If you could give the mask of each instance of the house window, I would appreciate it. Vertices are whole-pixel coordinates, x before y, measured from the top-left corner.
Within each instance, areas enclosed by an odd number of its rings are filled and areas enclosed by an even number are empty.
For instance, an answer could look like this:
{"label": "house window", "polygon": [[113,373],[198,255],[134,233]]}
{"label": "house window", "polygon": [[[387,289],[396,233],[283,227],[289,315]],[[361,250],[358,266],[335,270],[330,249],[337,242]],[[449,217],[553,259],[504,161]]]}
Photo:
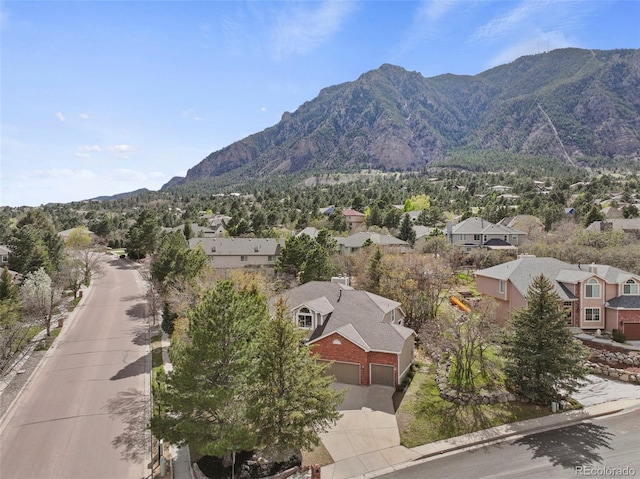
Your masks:
{"label": "house window", "polygon": [[275,255],[269,255],[268,258],[268,262],[274,262],[275,260]]}
{"label": "house window", "polygon": [[599,322],[600,320],[600,308],[585,308],[585,321],[590,322]]}
{"label": "house window", "polygon": [[503,280],[499,280],[499,292],[500,294],[504,294],[506,289],[506,282]]}
{"label": "house window", "polygon": [[635,281],[630,279],[623,285],[623,295],[638,295],[638,285]]}
{"label": "house window", "polygon": [[391,322],[394,323],[396,318],[396,312],[394,308],[391,312]]}
{"label": "house window", "polygon": [[313,318],[312,314],[309,309],[305,307],[300,309],[297,315],[298,323],[298,327],[303,328],[310,329],[312,326],[312,322]]}
{"label": "house window", "polygon": [[585,297],[588,298],[599,298],[600,296],[600,285],[597,280],[593,279],[588,280],[585,287]]}
{"label": "house window", "polygon": [[7,263],[8,261],[8,256],[4,255],[3,254],[1,262],[3,263]]}
{"label": "house window", "polygon": [[564,302],[563,303],[563,308],[566,321],[568,325],[572,325],[572,319],[573,303],[570,301],[566,301]]}
{"label": "house window", "polygon": [[240,261],[244,262],[248,261],[248,256],[246,255],[241,255],[240,260]]}
{"label": "house window", "polygon": [[461,240],[464,241],[466,240],[466,234],[461,234],[460,237]]}
{"label": "house window", "polygon": [[479,234],[475,234],[474,237],[474,241],[480,241],[481,239],[481,235]]}

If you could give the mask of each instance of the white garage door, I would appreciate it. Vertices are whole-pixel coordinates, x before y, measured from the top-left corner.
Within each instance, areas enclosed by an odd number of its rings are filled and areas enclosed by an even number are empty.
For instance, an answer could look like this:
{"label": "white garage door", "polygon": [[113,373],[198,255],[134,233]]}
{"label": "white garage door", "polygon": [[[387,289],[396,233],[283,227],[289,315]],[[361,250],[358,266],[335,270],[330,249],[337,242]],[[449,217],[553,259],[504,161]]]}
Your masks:
{"label": "white garage door", "polygon": [[[358,364],[339,362],[334,362],[324,370],[326,374],[334,376],[336,381],[342,383],[358,385],[360,384],[360,365]],[[326,363],[329,361],[320,361]]]}

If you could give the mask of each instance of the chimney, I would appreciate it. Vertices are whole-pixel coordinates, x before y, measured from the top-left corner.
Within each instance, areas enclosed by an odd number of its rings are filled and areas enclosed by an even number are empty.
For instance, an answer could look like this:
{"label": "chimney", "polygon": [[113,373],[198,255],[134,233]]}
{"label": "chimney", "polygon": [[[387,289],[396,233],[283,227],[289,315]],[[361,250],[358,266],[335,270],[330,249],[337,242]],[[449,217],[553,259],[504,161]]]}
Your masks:
{"label": "chimney", "polygon": [[589,272],[594,273],[592,274],[597,274],[597,265],[594,263],[592,263],[589,267]]}

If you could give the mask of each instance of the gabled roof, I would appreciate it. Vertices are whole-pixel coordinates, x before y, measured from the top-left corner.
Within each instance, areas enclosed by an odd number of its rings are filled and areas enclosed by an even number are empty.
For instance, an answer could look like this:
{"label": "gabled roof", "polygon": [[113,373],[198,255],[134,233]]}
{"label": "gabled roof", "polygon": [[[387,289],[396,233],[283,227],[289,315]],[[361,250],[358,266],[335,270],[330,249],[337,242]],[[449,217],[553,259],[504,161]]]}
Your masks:
{"label": "gabled roof", "polygon": [[574,298],[569,296],[570,292],[559,283],[556,279],[559,273],[564,270],[578,270],[578,267],[553,258],[524,257],[475,272],[475,276],[482,276],[506,281],[508,280],[523,297],[526,297],[529,287],[535,278],[542,274],[550,280],[555,287],[555,290],[562,299],[569,300]]}
{"label": "gabled roof", "polygon": [[363,217],[366,215],[365,214],[355,210],[351,209],[346,209],[342,211],[343,216],[354,216]]}
{"label": "gabled roof", "polygon": [[534,278],[541,274],[550,279],[561,298],[567,300],[576,298],[564,285],[582,283],[590,277],[597,277],[609,284],[621,284],[632,278],[639,278],[635,274],[607,265],[574,265],[552,258],[523,257],[515,260],[476,272],[475,275],[504,280],[509,280],[523,297],[527,294],[528,289]]}
{"label": "gabled roof", "polygon": [[10,254],[11,252],[11,251],[7,246],[1,245],[0,246],[0,254]]}
{"label": "gabled roof", "polygon": [[411,248],[408,242],[399,239],[393,236],[370,232],[359,232],[347,237],[336,237],[335,239],[338,244],[347,247],[360,247],[368,240],[375,244],[386,246],[391,245],[408,246],[406,247]]}
{"label": "gabled roof", "polygon": [[189,240],[189,247],[192,249],[201,244],[206,254],[210,256],[237,256],[241,255],[254,256],[276,255],[280,253],[280,245],[277,239],[273,238],[215,238],[206,237],[202,238],[193,238]]}
{"label": "gabled roof", "polygon": [[479,217],[470,217],[463,221],[452,227],[452,234],[491,234],[522,235],[526,233],[516,229],[494,224]]}
{"label": "gabled roof", "polygon": [[400,303],[366,291],[354,289],[350,287],[339,283],[312,281],[287,291],[283,295],[289,305],[303,305],[317,304],[326,309],[327,302],[333,308],[326,319],[324,324],[316,329],[310,337],[309,342],[313,343],[334,333],[340,334],[366,351],[382,351],[396,353],[401,353],[406,339],[414,334],[413,330],[396,324],[385,322],[385,315],[393,309],[400,307]]}

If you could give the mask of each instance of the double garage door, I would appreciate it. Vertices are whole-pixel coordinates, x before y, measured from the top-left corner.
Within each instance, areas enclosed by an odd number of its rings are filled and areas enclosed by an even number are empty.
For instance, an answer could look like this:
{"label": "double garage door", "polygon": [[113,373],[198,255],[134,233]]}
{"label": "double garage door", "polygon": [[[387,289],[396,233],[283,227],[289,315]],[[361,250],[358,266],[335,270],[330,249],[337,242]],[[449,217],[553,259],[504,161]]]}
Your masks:
{"label": "double garage door", "polygon": [[[337,382],[348,384],[360,385],[360,364],[340,362],[333,362],[324,372],[335,377]],[[370,364],[370,384],[386,385],[391,387],[395,386],[395,380],[394,367],[384,365]]]}

